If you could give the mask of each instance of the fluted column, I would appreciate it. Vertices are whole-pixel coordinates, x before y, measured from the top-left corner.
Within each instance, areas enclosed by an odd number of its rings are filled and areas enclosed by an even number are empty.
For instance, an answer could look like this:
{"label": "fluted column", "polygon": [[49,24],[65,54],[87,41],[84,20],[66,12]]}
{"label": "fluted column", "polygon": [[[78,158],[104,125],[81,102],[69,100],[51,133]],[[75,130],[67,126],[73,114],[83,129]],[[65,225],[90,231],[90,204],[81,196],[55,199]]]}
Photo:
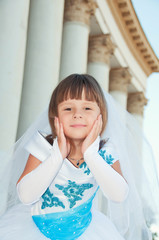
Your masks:
{"label": "fluted column", "polygon": [[61,51],[61,43],[63,22],[64,0],[56,0],[52,1],[46,0],[32,0],[30,6],[30,11],[28,32],[27,51],[25,62],[24,80],[23,87],[19,120],[19,125],[17,134],[17,138],[19,138],[27,128],[45,107],[48,103],[52,92],[54,88],[57,84],[59,76],[60,59]]}
{"label": "fluted column", "polygon": [[93,0],[76,0],[72,1],[70,0],[66,0],[65,3],[64,24],[63,31],[63,33],[62,52],[61,59],[60,80],[72,73],[86,73],[87,69],[88,42],[89,34],[90,16],[94,13],[96,6]]}
{"label": "fluted column", "polygon": [[147,105],[147,101],[148,101],[145,97],[144,93],[142,92],[132,92],[134,93],[129,93],[128,95],[127,110],[136,118],[142,128],[143,122],[143,116],[144,110],[144,106]]}
{"label": "fluted column", "polygon": [[89,41],[88,62],[88,67],[87,71],[88,73],[96,78],[105,91],[108,91],[109,83],[109,72],[110,68],[109,63],[110,56],[111,56],[114,50],[115,46],[112,42],[109,34],[104,34],[102,35],[90,36]]}
{"label": "fluted column", "polygon": [[131,80],[131,76],[127,68],[113,68],[115,69],[111,69],[110,73],[109,84],[109,91],[110,93],[119,104],[125,109],[126,109],[127,105],[127,90],[128,84],[129,84]]}

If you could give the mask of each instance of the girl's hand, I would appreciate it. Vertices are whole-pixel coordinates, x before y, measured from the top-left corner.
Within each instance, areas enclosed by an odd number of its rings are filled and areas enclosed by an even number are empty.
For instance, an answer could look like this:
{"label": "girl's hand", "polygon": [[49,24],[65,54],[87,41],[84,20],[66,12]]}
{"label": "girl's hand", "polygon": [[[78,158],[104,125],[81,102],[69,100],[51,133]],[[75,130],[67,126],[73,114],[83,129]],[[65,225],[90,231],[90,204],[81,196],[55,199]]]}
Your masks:
{"label": "girl's hand", "polygon": [[68,138],[67,140],[64,134],[62,123],[60,123],[58,118],[56,116],[54,122],[54,123],[56,131],[57,137],[59,148],[63,158],[64,160],[67,157],[70,151],[70,142],[69,144]]}
{"label": "girl's hand", "polygon": [[102,129],[102,115],[100,114],[97,118],[90,132],[83,142],[82,147],[82,152],[84,155],[84,153],[89,146],[93,143],[100,134]]}

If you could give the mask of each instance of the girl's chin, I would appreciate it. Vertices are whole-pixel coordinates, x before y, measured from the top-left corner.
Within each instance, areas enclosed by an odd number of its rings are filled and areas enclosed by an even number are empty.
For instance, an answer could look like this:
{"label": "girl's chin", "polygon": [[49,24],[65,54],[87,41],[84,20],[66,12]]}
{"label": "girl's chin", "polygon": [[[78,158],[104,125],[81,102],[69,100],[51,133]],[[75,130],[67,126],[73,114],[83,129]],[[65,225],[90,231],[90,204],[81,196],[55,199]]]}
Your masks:
{"label": "girl's chin", "polygon": [[67,136],[65,133],[66,138],[70,140],[71,141],[83,141],[87,136],[88,135],[78,136],[71,136],[68,134]]}

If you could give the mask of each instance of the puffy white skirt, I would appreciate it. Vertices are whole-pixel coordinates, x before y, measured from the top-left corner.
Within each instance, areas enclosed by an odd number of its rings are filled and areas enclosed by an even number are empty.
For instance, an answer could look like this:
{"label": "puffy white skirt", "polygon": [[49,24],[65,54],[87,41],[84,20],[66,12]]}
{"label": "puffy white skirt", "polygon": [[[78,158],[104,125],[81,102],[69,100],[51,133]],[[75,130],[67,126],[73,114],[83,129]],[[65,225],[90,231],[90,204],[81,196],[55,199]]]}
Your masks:
{"label": "puffy white skirt", "polygon": [[[37,227],[32,219],[30,212],[30,206],[26,206],[22,204],[18,204],[6,212],[0,219],[0,240],[48,240],[40,231]],[[79,240],[124,240],[122,236],[120,235],[111,221],[105,215],[93,208],[92,211],[92,220],[90,224],[83,234],[77,239]]]}

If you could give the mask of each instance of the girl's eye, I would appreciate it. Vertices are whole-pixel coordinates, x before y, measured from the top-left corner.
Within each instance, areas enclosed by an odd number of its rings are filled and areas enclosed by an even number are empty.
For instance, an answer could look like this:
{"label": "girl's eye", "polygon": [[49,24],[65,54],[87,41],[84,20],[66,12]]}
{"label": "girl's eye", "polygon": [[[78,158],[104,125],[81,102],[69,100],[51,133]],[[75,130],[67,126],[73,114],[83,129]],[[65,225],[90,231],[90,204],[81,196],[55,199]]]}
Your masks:
{"label": "girl's eye", "polygon": [[86,106],[85,110],[91,110],[91,108],[87,107]]}
{"label": "girl's eye", "polygon": [[66,111],[71,111],[71,108],[65,108],[67,109],[63,109]]}

